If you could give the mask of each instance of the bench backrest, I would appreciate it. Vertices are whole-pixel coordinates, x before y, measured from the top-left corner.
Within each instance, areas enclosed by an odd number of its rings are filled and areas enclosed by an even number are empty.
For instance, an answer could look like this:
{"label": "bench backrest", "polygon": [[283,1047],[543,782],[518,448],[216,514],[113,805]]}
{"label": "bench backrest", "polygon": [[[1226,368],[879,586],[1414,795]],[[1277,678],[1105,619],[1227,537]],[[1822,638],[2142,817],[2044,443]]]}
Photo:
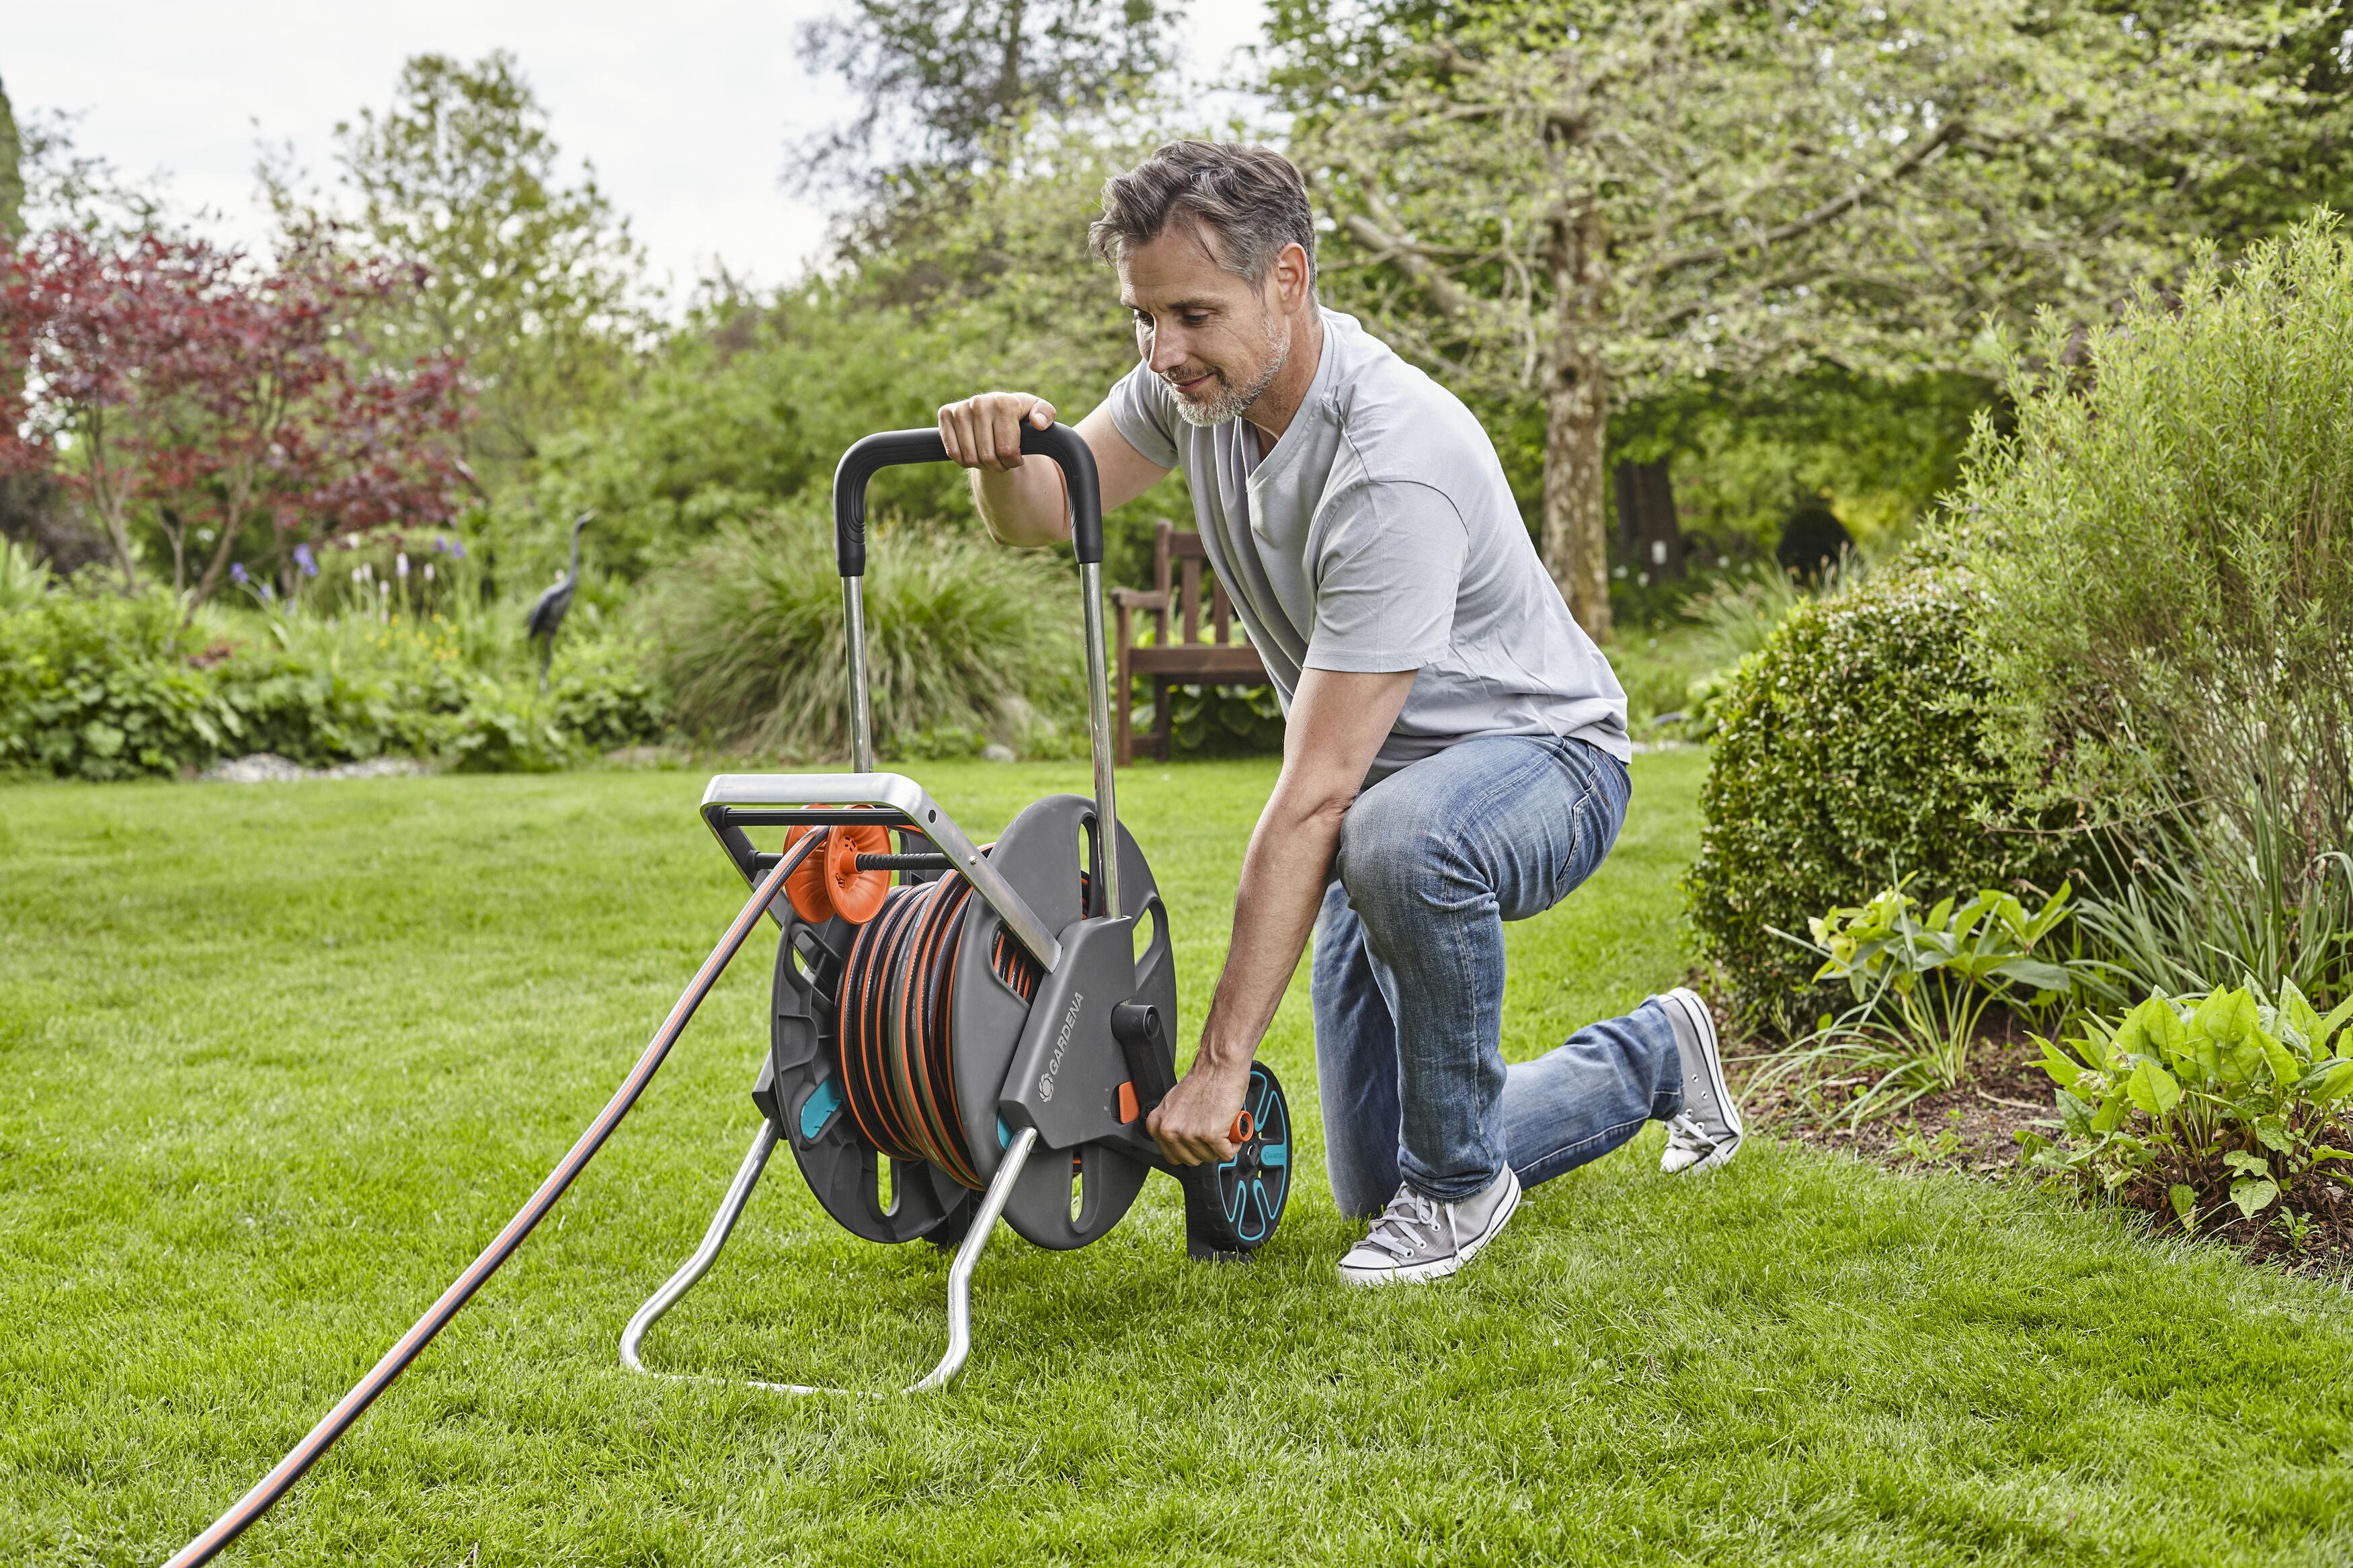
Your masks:
{"label": "bench backrest", "polygon": [[[1198,531],[1176,529],[1171,521],[1162,519],[1155,531],[1154,586],[1174,611],[1154,611],[1158,646],[1231,642],[1232,609],[1222,584],[1207,566],[1206,551]],[[1210,638],[1202,637],[1202,593],[1205,577],[1209,590]],[[1172,636],[1172,617],[1182,636]]]}

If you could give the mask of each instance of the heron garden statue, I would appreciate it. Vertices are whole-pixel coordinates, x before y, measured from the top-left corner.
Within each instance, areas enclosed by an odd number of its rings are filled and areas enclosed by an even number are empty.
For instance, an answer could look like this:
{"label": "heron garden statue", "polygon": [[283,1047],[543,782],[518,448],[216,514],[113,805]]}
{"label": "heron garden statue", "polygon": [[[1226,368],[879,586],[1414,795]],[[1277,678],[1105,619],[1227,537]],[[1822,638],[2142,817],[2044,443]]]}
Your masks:
{"label": "heron garden statue", "polygon": [[593,510],[582,512],[572,524],[569,567],[563,576],[539,595],[526,615],[526,638],[540,645],[540,691],[543,696],[548,689],[548,675],[554,638],[574,600],[579,578],[581,531],[596,514]]}

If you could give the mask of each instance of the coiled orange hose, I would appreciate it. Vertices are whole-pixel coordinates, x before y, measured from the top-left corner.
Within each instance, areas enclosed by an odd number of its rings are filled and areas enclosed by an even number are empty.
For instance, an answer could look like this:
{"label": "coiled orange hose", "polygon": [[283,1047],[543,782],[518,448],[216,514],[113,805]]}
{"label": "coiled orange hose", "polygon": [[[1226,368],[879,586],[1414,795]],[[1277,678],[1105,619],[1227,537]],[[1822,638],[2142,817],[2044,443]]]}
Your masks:
{"label": "coiled orange hose", "polygon": [[[816,830],[828,837],[787,886],[797,912],[816,924],[837,914],[857,926],[837,990],[836,1042],[843,1096],[862,1140],[895,1160],[934,1163],[959,1184],[976,1191],[985,1185],[965,1137],[955,1083],[953,1026],[955,972],[971,911],[972,886],[954,872],[932,882],[893,888],[888,871],[858,871],[856,855],[886,852],[888,837],[881,827],[837,825]],[[1034,995],[1040,976],[1033,961],[999,929],[991,946],[990,967],[997,976],[1025,1001]],[[789,850],[807,830],[797,828],[786,841]],[[823,859],[822,881],[807,869]]]}

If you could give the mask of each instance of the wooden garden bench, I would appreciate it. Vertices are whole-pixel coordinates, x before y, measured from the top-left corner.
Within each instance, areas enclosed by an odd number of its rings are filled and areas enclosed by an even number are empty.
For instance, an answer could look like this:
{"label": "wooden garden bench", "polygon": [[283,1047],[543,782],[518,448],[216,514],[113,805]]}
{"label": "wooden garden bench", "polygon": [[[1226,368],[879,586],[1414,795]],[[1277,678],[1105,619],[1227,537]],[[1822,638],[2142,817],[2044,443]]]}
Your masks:
{"label": "wooden garden bench", "polygon": [[[1117,662],[1115,755],[1119,766],[1134,761],[1133,677],[1150,677],[1155,692],[1152,747],[1159,760],[1169,760],[1173,742],[1168,689],[1183,684],[1257,685],[1268,680],[1260,655],[1245,642],[1234,642],[1232,606],[1213,572],[1205,571],[1206,552],[1198,531],[1180,531],[1163,519],[1155,531],[1154,586],[1151,590],[1113,589]],[[1138,611],[1153,618],[1155,635],[1151,645],[1135,647],[1134,619]],[[1202,590],[1205,576],[1208,584],[1211,641],[1202,639]]]}

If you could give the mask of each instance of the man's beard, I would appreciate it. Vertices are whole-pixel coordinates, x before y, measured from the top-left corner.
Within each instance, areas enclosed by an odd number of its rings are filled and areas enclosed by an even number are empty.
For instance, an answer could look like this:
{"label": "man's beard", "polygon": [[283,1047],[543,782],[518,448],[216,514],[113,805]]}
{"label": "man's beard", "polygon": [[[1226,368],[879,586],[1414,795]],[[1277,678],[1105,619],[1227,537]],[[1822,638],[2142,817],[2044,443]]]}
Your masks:
{"label": "man's beard", "polygon": [[1291,345],[1285,340],[1278,348],[1271,321],[1266,340],[1272,353],[1264,371],[1246,387],[1236,387],[1222,370],[1211,372],[1218,389],[1208,397],[1198,400],[1179,393],[1175,399],[1180,417],[1189,425],[1208,427],[1241,416],[1262,395],[1286,366]]}

